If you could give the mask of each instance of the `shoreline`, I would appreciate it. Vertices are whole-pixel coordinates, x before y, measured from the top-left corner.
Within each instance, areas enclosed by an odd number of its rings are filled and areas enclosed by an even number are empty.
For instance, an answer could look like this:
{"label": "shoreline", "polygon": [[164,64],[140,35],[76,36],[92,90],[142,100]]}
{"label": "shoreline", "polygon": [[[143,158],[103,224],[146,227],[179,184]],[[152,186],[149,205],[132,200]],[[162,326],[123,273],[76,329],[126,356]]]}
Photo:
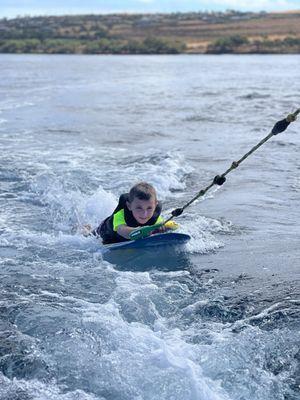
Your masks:
{"label": "shoreline", "polygon": [[300,54],[300,10],[287,13],[261,13],[239,12],[231,10],[223,13],[219,12],[207,12],[160,14],[112,14],[29,17],[21,17],[13,19],[0,18],[0,53],[45,54],[176,54]]}
{"label": "shoreline", "polygon": [[260,56],[277,56],[296,55],[294,56],[300,55],[300,52],[280,53],[267,53],[259,52],[261,53],[250,52],[248,53],[244,52],[240,53],[236,52],[228,53],[193,53],[189,52],[172,54],[170,53],[138,53],[140,54],[132,53],[96,53],[98,54],[92,53],[47,53],[25,52],[10,52],[12,53],[4,52],[0,52],[0,56],[3,55],[31,55],[42,56],[46,55],[47,56],[59,56],[57,55],[66,56],[133,56],[131,57],[138,56],[184,56],[182,55],[191,56],[247,56],[251,55]]}

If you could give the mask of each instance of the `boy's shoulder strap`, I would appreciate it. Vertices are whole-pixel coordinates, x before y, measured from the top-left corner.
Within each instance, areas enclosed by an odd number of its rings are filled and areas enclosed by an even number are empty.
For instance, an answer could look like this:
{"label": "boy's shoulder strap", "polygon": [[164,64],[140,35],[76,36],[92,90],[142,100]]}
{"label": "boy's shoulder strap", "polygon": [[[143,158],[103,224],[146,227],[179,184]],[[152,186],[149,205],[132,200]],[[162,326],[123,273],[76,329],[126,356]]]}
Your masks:
{"label": "boy's shoulder strap", "polygon": [[118,204],[114,211],[113,210],[113,214],[117,213],[117,212],[126,207],[126,203],[129,199],[129,193],[124,193],[120,195]]}
{"label": "boy's shoulder strap", "polygon": [[158,203],[156,207],[155,212],[156,213],[159,215],[161,214],[162,208],[162,202],[160,201],[158,201]]}

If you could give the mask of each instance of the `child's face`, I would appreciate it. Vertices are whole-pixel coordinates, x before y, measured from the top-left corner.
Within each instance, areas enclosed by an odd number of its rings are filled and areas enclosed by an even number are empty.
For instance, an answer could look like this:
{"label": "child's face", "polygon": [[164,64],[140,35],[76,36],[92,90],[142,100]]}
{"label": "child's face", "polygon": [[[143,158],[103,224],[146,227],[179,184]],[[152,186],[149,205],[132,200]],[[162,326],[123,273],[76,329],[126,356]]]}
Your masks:
{"label": "child's face", "polygon": [[132,213],[137,222],[141,224],[146,224],[151,217],[153,216],[155,209],[157,205],[157,202],[155,198],[152,197],[148,200],[143,200],[136,198],[134,198],[132,202],[127,202],[127,206],[128,208]]}

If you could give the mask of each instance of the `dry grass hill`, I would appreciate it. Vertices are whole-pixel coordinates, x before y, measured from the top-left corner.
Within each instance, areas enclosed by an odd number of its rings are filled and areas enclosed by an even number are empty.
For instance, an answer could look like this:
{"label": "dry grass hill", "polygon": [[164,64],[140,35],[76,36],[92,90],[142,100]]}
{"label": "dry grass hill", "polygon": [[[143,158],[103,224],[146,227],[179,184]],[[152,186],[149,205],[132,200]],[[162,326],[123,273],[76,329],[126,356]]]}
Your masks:
{"label": "dry grass hill", "polygon": [[91,53],[95,54],[112,53],[122,54],[161,53],[300,53],[300,11],[295,11],[276,13],[245,13],[233,11],[222,13],[185,13],[163,14],[131,14],[93,15],[33,17],[0,20],[0,52],[59,53]]}

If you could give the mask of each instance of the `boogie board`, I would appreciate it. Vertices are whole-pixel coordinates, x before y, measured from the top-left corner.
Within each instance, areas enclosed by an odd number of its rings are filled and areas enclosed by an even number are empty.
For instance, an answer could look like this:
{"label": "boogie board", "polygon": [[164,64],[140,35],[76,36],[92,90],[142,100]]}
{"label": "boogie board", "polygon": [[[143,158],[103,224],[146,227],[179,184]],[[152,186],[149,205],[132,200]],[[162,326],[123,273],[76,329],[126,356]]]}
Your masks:
{"label": "boogie board", "polygon": [[110,244],[104,245],[104,248],[110,251],[116,250],[127,249],[145,249],[153,247],[162,246],[174,246],[179,245],[185,243],[191,239],[189,235],[181,233],[170,232],[166,233],[160,233],[149,236],[145,238],[117,243]]}

